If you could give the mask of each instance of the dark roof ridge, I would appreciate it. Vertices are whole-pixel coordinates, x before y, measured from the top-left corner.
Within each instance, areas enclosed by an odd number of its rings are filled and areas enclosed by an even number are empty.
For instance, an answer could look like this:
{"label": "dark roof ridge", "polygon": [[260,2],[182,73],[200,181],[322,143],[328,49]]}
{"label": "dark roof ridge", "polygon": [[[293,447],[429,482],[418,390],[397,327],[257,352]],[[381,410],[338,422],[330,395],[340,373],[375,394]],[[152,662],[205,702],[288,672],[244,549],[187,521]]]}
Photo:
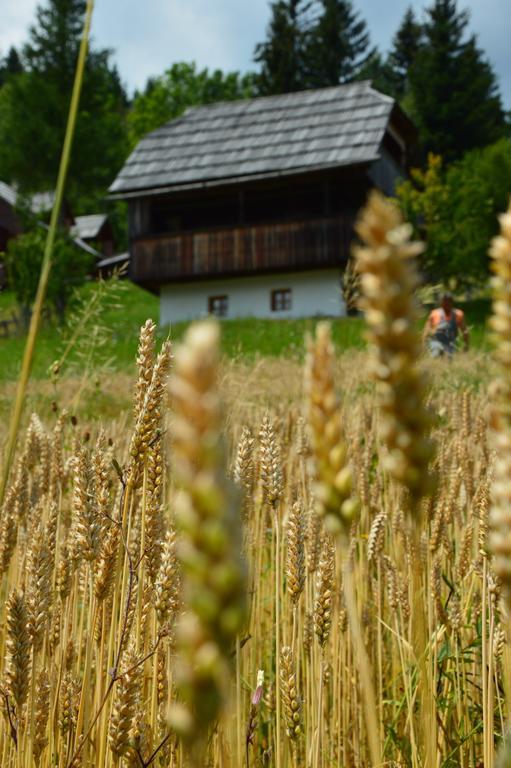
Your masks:
{"label": "dark roof ridge", "polygon": [[[189,106],[178,118],[172,118],[156,129],[144,135],[139,141],[142,141],[149,137],[162,133],[170,126],[174,127],[180,124],[187,124],[189,117],[197,114],[212,113],[226,107],[234,109],[239,108],[239,111],[247,111],[250,106],[256,103],[272,102],[283,106],[296,98],[296,102],[300,102],[300,97],[309,94],[317,94],[331,92],[333,97],[340,94],[344,90],[352,89],[359,86],[356,90],[369,93],[373,97],[377,97],[386,104],[395,103],[393,98],[374,89],[371,79],[363,80],[315,89],[310,88],[279,94],[219,101],[209,104]],[[321,104],[327,104],[337,100],[336,98],[322,100]]]}

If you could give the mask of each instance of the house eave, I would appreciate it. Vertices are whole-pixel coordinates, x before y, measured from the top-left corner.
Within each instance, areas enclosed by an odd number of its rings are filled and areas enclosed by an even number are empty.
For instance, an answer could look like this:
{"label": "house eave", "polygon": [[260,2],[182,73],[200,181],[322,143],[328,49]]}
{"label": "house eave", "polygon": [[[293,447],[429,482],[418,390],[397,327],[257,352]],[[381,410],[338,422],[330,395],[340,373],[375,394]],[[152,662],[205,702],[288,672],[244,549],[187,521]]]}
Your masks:
{"label": "house eave", "polygon": [[323,171],[332,171],[339,169],[368,167],[380,158],[381,154],[377,152],[374,156],[355,163],[349,162],[344,164],[336,163],[313,166],[303,166],[291,169],[238,176],[225,177],[217,179],[209,179],[184,184],[166,185],[155,187],[134,189],[121,192],[109,192],[107,199],[112,200],[125,200],[145,198],[182,192],[245,184],[255,181],[260,181],[306,175]]}

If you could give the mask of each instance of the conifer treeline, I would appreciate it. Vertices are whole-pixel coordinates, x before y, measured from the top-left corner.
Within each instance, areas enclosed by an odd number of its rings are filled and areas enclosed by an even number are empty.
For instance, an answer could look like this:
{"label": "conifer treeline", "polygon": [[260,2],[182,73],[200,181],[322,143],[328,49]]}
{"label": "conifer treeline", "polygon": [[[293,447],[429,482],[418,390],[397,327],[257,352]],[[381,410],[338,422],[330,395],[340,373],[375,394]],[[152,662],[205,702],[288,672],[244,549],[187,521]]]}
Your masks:
{"label": "conifer treeline", "polygon": [[450,160],[459,158],[468,150],[494,142],[509,132],[495,74],[475,35],[469,31],[469,12],[461,8],[457,0],[433,0],[418,18],[411,6],[406,12],[392,42],[390,52],[384,57],[371,43],[368,26],[351,0],[274,0],[265,41],[255,47],[255,61],[261,66],[256,81],[258,93],[271,94],[334,85],[361,79],[371,79],[375,87],[397,99],[418,125],[424,155],[431,150]]}
{"label": "conifer treeline", "polygon": [[[356,0],[271,0],[266,38],[254,47],[255,71],[245,74],[198,68],[194,63],[172,63],[162,76],[150,78],[145,89],[129,100],[109,51],[92,47],[88,61],[75,142],[68,195],[76,213],[88,212],[104,198],[105,190],[140,137],[182,113],[187,107],[216,101],[324,87],[369,78],[375,87],[397,99],[418,126],[423,159],[432,151],[448,162],[462,158],[468,150],[487,146],[510,133],[494,71],[469,27],[469,17],[460,0],[426,0],[419,16],[409,7],[393,38],[389,52],[384,55],[371,43],[369,25],[357,9]],[[0,61],[0,178],[29,192],[51,189],[55,181],[85,5],[84,0],[41,0],[26,44],[18,50],[12,48]]]}

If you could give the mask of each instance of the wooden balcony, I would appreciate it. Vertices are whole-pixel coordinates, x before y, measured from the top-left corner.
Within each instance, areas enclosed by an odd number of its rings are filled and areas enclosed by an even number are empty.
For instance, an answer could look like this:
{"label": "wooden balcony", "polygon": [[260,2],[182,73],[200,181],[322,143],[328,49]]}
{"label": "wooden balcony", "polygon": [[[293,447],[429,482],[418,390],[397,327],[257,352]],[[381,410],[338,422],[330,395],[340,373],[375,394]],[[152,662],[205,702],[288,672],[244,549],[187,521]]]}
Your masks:
{"label": "wooden balcony", "polygon": [[135,282],[155,290],[163,283],[260,273],[292,271],[344,265],[348,256],[354,221],[346,216],[313,220],[178,233],[164,236],[139,238],[131,243],[130,277]]}

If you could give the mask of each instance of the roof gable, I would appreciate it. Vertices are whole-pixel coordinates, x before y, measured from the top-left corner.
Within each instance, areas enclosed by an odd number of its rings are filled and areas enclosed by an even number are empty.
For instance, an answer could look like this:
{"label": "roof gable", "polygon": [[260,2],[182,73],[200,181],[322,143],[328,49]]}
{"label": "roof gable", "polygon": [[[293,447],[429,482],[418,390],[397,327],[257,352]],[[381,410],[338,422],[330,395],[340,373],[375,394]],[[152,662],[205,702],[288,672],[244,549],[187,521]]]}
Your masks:
{"label": "roof gable", "polygon": [[4,200],[7,204],[13,207],[16,205],[17,194],[15,189],[4,182],[0,181],[0,199]]}
{"label": "roof gable", "polygon": [[75,218],[75,222],[71,230],[71,234],[85,240],[89,239],[93,239],[99,236],[101,230],[107,219],[106,214],[90,214],[92,215],[76,216]]}
{"label": "roof gable", "polygon": [[395,101],[372,88],[370,83],[366,81],[336,87],[233,102],[224,102],[189,109],[183,115],[149,134],[140,141],[111,187],[109,193],[121,196],[125,193],[214,181],[234,181],[243,177],[299,172],[325,167],[341,166],[372,162],[379,157],[380,147]]}

